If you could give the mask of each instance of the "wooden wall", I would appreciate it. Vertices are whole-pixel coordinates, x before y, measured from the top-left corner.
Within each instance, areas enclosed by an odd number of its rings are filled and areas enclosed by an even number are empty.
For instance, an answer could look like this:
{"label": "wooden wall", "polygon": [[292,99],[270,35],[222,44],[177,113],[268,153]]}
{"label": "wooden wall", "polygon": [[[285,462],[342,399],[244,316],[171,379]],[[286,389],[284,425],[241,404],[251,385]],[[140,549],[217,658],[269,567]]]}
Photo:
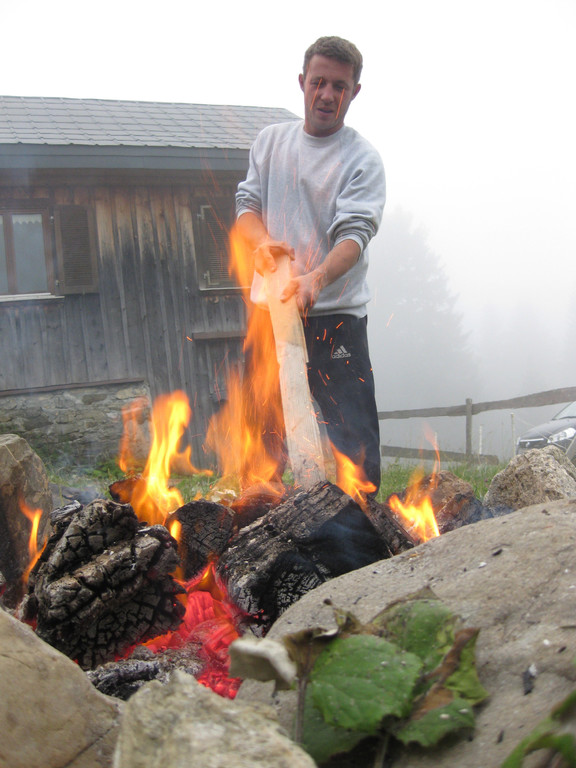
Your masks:
{"label": "wooden wall", "polygon": [[142,378],[148,382],[153,397],[182,388],[188,394],[194,413],[190,431],[195,463],[205,467],[210,460],[203,460],[202,445],[207,422],[216,408],[215,392],[224,389],[228,371],[242,359],[242,338],[245,327],[244,301],[238,289],[199,290],[196,266],[196,215],[200,204],[226,201],[229,205],[239,179],[231,177],[205,179],[193,173],[180,175],[176,183],[157,173],[97,176],[43,172],[44,176],[15,186],[0,178],[0,200],[49,199],[51,206],[81,204],[94,214],[99,283],[98,292],[32,301],[0,301],[0,393],[48,386]]}

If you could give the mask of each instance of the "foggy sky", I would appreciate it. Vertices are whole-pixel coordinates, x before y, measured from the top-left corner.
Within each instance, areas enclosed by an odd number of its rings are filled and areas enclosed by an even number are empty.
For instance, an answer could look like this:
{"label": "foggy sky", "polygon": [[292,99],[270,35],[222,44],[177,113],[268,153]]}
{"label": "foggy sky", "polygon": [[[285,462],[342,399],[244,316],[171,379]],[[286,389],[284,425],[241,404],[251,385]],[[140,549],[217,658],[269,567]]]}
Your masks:
{"label": "foggy sky", "polygon": [[[327,6],[296,0],[285,6],[257,0],[248,5],[230,1],[211,5],[169,0],[161,4],[103,0],[84,15],[81,6],[68,0],[34,1],[3,7],[4,42],[0,50],[3,95],[45,96],[187,102],[283,107],[302,115],[302,97],[297,80],[305,48],[320,35],[335,34],[351,39],[363,52],[365,64],[361,92],[351,106],[346,122],[361,131],[379,150],[386,166],[388,189],[387,211],[406,209],[427,232],[430,246],[444,265],[482,374],[472,398],[498,399],[576,384],[576,366],[567,352],[575,328],[576,280],[576,113],[573,107],[573,79],[576,68],[576,4],[571,0],[382,0],[376,17],[372,1],[334,2]],[[377,304],[377,287],[386,277],[386,264],[395,254],[379,252],[370,272],[376,296],[370,311],[378,318],[387,311]],[[417,407],[428,406],[425,387]],[[395,407],[386,396],[382,408]]]}

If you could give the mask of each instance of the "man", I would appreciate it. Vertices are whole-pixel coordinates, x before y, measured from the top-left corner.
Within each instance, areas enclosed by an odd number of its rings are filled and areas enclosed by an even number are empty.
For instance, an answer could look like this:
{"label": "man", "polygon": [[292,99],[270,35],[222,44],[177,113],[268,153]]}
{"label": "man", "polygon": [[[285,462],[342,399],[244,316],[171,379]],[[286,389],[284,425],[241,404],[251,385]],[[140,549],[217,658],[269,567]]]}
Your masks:
{"label": "man", "polygon": [[[253,252],[255,273],[251,293],[252,302],[266,312],[266,303],[261,291],[265,270],[275,270],[275,256],[291,254],[293,276],[281,296],[285,300],[294,295],[302,315],[309,359],[308,376],[312,394],[321,409],[328,436],[335,448],[361,467],[377,490],[380,483],[380,440],[372,370],[368,352],[366,324],[368,245],[381,221],[385,198],[385,180],[382,162],[376,150],[344,121],[349,107],[360,91],[361,54],[352,43],[337,37],[321,37],[306,51],[303,72],[298,79],[304,95],[304,119],[266,127],[258,136],[251,150],[247,179],[239,185],[237,195],[237,228]],[[250,374],[252,355],[258,351],[247,349],[247,369]],[[270,425],[269,436],[281,434],[280,425]]]}

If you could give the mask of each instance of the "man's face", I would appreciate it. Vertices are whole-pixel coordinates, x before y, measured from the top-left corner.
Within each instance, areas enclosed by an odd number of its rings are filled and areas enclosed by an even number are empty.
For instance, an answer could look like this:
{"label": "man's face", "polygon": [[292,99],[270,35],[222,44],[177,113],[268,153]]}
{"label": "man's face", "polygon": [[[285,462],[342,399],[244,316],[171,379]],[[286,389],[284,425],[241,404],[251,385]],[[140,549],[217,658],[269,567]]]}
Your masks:
{"label": "man's face", "polygon": [[310,60],[306,76],[300,75],[299,81],[304,94],[305,118],[305,131],[312,136],[321,137],[331,135],[340,129],[344,123],[344,119],[350,104],[360,90],[360,84],[354,84],[353,69],[351,64],[345,63],[320,55],[314,55]]}

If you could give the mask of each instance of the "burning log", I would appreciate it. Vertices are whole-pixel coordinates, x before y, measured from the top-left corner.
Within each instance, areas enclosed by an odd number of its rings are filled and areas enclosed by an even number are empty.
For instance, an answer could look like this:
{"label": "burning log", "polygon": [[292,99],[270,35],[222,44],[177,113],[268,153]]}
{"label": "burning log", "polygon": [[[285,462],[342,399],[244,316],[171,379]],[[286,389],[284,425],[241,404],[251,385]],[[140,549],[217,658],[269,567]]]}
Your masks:
{"label": "burning log", "polygon": [[124,654],[132,646],[179,627],[185,610],[177,596],[183,591],[170,574],[179,563],[176,542],[162,525],[147,526],[140,523],[130,506],[110,501],[98,500],[82,508],[78,503],[53,512],[52,519],[53,533],[30,576],[28,597],[23,608],[24,619],[36,621],[36,633],[47,642],[76,661],[84,668],[90,668]]}
{"label": "burning log", "polygon": [[[393,532],[392,548],[380,534],[371,520],[358,504],[336,486],[324,481],[307,491],[300,492],[253,523],[240,530],[218,562],[218,572],[226,582],[230,597],[241,609],[250,614],[261,613],[264,625],[271,623],[287,608],[304,594],[329,579],[389,556],[413,545],[406,535],[402,537],[401,528],[392,522],[388,526]],[[385,527],[381,519],[379,525]]]}
{"label": "burning log", "polygon": [[235,513],[231,508],[204,499],[200,499],[181,506],[168,520],[170,526],[175,519],[180,523],[179,550],[184,566],[184,579],[188,580],[204,569],[208,564],[210,560],[221,555],[233,535]]}

